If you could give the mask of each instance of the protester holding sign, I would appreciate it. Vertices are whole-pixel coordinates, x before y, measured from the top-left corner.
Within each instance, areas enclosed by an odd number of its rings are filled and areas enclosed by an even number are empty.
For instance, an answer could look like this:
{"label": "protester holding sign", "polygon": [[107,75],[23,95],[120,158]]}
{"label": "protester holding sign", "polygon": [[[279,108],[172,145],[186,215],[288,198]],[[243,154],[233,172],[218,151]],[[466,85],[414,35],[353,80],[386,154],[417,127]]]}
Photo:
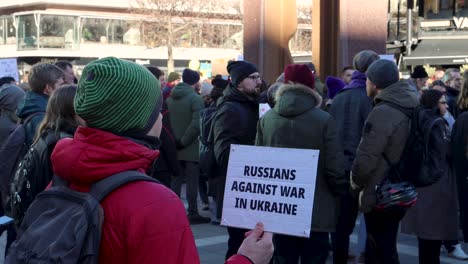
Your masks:
{"label": "protester holding sign", "polygon": [[[231,83],[226,89],[224,93],[224,97],[219,100],[217,113],[214,119],[213,131],[214,135],[214,149],[216,161],[220,168],[220,175],[217,179],[217,205],[218,219],[221,215],[224,196],[224,189],[230,149],[231,144],[235,144],[254,145],[256,131],[256,127],[259,117],[259,108],[256,99],[260,93],[261,77],[255,65],[246,61],[232,61],[228,64],[227,69],[231,77]],[[227,258],[236,253],[244,238],[244,234],[246,230],[232,227],[228,227],[229,238],[228,245]]]}
{"label": "protester holding sign", "polygon": [[314,77],[305,65],[288,65],[285,70],[285,82],[294,84],[285,84],[278,89],[276,96],[276,104],[272,111],[267,112],[259,122],[256,141],[256,145],[289,148],[313,149],[320,150],[313,207],[311,229],[309,238],[302,238],[275,234],[274,239],[276,251],[275,256],[275,263],[298,263],[299,257],[301,258],[301,263],[325,263],[327,259],[329,246],[328,233],[335,231],[337,206],[336,201],[340,194],[344,193],[345,184],[343,162],[343,152],[339,144],[334,119],[327,113],[319,108],[322,101],[321,97],[314,89]]}

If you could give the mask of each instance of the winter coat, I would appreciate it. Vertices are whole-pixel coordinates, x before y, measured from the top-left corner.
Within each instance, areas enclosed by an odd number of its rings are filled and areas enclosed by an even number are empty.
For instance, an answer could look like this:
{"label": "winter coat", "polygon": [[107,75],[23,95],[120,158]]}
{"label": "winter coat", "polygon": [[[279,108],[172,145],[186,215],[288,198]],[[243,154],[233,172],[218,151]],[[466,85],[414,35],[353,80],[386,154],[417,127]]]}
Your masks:
{"label": "winter coat", "polygon": [[447,103],[449,107],[448,110],[456,120],[458,116],[460,111],[460,110],[457,104],[457,100],[460,93],[460,91],[448,86],[446,86],[446,95]]}
{"label": "winter coat", "polygon": [[172,176],[177,176],[181,175],[181,169],[178,161],[176,148],[175,141],[170,120],[170,115],[168,109],[167,103],[163,101],[163,105],[161,111],[162,117],[162,128],[160,138],[161,145],[160,148],[160,156],[158,160],[154,163],[153,176],[155,178],[159,180],[166,181],[171,179],[162,179],[158,176],[168,176],[165,174],[169,174]]}
{"label": "winter coat", "polygon": [[258,123],[256,145],[285,148],[314,149],[320,150],[312,218],[312,231],[319,232],[334,232],[337,218],[337,197],[345,192],[345,185],[343,161],[343,151],[339,143],[335,121],[331,115],[320,109],[322,99],[316,91],[302,85],[295,84],[291,85],[287,84],[280,87],[277,92],[273,110],[268,111]]}
{"label": "winter coat", "polygon": [[[457,180],[459,189],[459,194],[466,193],[466,189],[468,185],[468,111],[463,111],[456,120],[452,130],[452,152],[453,162],[452,164],[453,172]],[[465,202],[462,198],[459,203]]]}
{"label": "winter coat", "polygon": [[351,82],[335,96],[332,103],[329,111],[336,121],[340,142],[342,143],[344,154],[345,170],[350,171],[356,154],[356,150],[361,139],[364,123],[373,106],[373,103],[371,98],[367,96],[366,89],[366,75],[357,71],[354,71]]}
{"label": "winter coat", "polygon": [[458,236],[458,206],[456,184],[456,179],[451,171],[451,165],[449,160],[450,152],[449,154],[450,135],[448,126],[445,120],[440,117],[434,126],[429,141],[429,149],[437,150],[430,153],[431,162],[443,173],[437,182],[429,186],[416,189],[418,195],[418,199],[414,207],[408,210],[402,221],[401,228],[401,232],[409,234],[413,234],[420,238],[430,240],[457,240]]}
{"label": "winter coat", "polygon": [[[99,253],[99,263],[125,264],[138,263],[164,263],[169,264],[200,263],[193,236],[183,205],[178,196],[161,184],[151,182],[137,181],[123,186],[110,193],[101,203],[105,214]],[[51,157],[54,173],[71,183],[70,187],[79,191],[88,191],[90,185],[102,179],[120,172],[131,170],[146,172],[159,154],[159,150],[153,150],[128,139],[104,131],[91,128],[79,127],[73,139],[63,139],[57,143]]]}
{"label": "winter coat", "polygon": [[218,100],[218,105],[222,104],[217,111],[214,121],[214,141],[215,143],[214,150],[217,163],[222,169],[222,174],[225,178],[229,156],[230,144],[254,145],[257,127],[257,123],[259,118],[259,107],[257,101],[244,95],[237,89],[231,86],[229,86],[225,91],[223,97]]}
{"label": "winter coat", "polygon": [[170,119],[176,141],[177,139],[184,147],[178,151],[177,155],[179,160],[198,162],[199,160],[199,142],[198,138],[200,133],[200,129],[199,125],[200,121],[200,112],[204,107],[203,99],[196,93],[193,87],[185,83],[182,82],[173,88],[171,96],[167,100],[168,108],[171,114]]}
{"label": "winter coat", "polygon": [[36,132],[40,123],[41,123],[45,115],[46,110],[49,97],[47,95],[30,91],[27,92],[24,100],[22,104],[18,108],[16,113],[18,117],[23,120],[32,114],[40,113],[31,118],[31,120],[27,123],[26,128],[26,142],[29,147],[34,140]]}
{"label": "winter coat", "polygon": [[[408,116],[419,103],[417,98],[407,81],[400,81],[385,88],[376,96],[375,101],[376,105],[370,113],[365,123],[361,141],[356,152],[356,156],[352,166],[351,185],[355,191],[361,191],[360,196],[360,209],[365,213],[369,212],[375,207],[376,201],[375,187],[384,179],[384,174],[390,165],[384,160],[384,153],[392,165],[399,161],[409,134],[409,130],[410,120]],[[396,106],[391,106],[385,102],[393,103]]]}
{"label": "winter coat", "polygon": [[7,112],[2,112],[2,110],[0,110],[0,146],[4,145],[3,144],[12,132],[13,132],[17,125],[17,123],[12,120]]}
{"label": "winter coat", "polygon": [[217,101],[218,109],[213,121],[214,147],[214,152],[218,168],[215,173],[219,176],[212,181],[210,188],[216,189],[217,203],[217,217],[220,218],[222,211],[227,169],[229,157],[229,153],[231,144],[254,145],[257,127],[257,123],[259,118],[259,106],[256,100],[243,94],[237,89],[229,85],[224,92],[224,96]]}
{"label": "winter coat", "polygon": [[225,263],[226,264],[252,264],[252,262],[244,256],[240,255],[234,255],[228,259]]}

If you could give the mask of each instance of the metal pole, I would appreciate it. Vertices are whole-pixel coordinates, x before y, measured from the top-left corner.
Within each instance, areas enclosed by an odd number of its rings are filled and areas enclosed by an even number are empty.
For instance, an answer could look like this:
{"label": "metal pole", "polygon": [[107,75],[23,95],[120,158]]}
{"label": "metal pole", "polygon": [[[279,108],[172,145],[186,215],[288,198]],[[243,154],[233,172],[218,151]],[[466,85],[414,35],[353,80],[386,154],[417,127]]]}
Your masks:
{"label": "metal pole", "polygon": [[412,21],[413,3],[415,3],[411,0],[408,0],[407,3],[407,31],[406,50],[406,54],[407,56],[411,54],[412,36]]}

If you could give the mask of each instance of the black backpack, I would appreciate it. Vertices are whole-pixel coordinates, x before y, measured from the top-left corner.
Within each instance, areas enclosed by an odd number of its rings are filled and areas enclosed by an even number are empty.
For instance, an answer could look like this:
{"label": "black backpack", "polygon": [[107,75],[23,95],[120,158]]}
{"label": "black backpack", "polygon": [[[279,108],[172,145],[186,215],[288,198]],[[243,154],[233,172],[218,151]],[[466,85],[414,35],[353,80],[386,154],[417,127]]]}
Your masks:
{"label": "black backpack", "polygon": [[139,181],[159,182],[152,178],[136,171],[126,171],[106,178],[93,184],[88,193],[75,191],[67,187],[67,182],[55,175],[52,187],[40,193],[36,198],[27,211],[18,233],[17,239],[10,248],[5,263],[9,264],[18,263],[68,263],[97,264],[99,251],[104,213],[99,203],[112,191],[130,182]]}
{"label": "black backpack", "polygon": [[4,208],[5,214],[15,219],[15,224],[19,226],[26,211],[38,193],[42,192],[47,186],[52,179],[52,168],[50,162],[50,154],[58,141],[59,140],[66,137],[72,137],[72,135],[65,133],[59,133],[51,132],[42,137],[30,147],[28,151],[17,167],[15,174],[10,184],[10,191],[4,200]]}
{"label": "black backpack", "polygon": [[212,132],[213,120],[215,116],[217,108],[209,107],[210,108],[203,109],[200,113],[200,131],[199,142],[200,140],[199,149],[199,164],[201,173],[207,176],[211,174],[216,163],[215,159],[214,150],[214,136]]}
{"label": "black backpack", "polygon": [[200,131],[199,142],[200,140],[199,149],[199,163],[200,169],[202,174],[210,177],[214,177],[214,171],[216,167],[216,160],[214,152],[214,131],[213,133],[214,124],[213,120],[214,120],[217,110],[227,101],[224,101],[216,107],[211,107],[204,109],[200,112]]}
{"label": "black backpack", "polygon": [[45,113],[39,112],[30,115],[19,124],[12,132],[0,148],[0,190],[2,194],[8,194],[10,189],[10,184],[12,179],[19,164],[22,159],[26,154],[29,148],[27,141],[27,134],[26,127],[33,117]]}
{"label": "black backpack", "polygon": [[[441,178],[442,174],[435,164],[430,161],[430,153],[438,150],[431,150],[430,147],[429,140],[435,124],[438,122],[444,122],[443,118],[430,114],[431,110],[419,105],[413,111],[411,115],[408,115],[403,111],[410,119],[410,133],[406,142],[406,144],[399,162],[390,168],[390,173],[393,178],[397,178],[409,181],[416,187],[425,187],[434,184]],[[389,103],[385,102],[387,104],[401,111],[401,109]]]}

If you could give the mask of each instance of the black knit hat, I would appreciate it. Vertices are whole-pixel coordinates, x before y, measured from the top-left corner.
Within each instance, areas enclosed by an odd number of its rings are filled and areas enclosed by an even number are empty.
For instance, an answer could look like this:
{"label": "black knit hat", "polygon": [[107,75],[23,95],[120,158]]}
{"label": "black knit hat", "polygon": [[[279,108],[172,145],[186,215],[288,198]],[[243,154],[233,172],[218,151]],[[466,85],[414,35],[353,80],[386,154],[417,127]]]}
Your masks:
{"label": "black knit hat", "polygon": [[253,73],[258,72],[258,71],[255,65],[247,61],[230,61],[227,66],[227,70],[231,77],[231,81],[234,87],[237,87],[239,84],[241,82],[248,76]]}
{"label": "black knit hat", "polygon": [[428,76],[427,72],[426,71],[423,66],[416,66],[414,69],[414,70],[411,75],[412,80],[413,79],[422,78],[427,78]]}
{"label": "black knit hat", "polygon": [[182,74],[182,81],[190,85],[193,85],[199,82],[200,78],[200,74],[197,72],[187,68],[184,70]]}
{"label": "black knit hat", "polygon": [[228,86],[229,82],[228,80],[223,79],[221,75],[217,75],[213,80],[212,78],[211,84],[216,87],[224,89],[225,88]]}
{"label": "black knit hat", "polygon": [[391,61],[383,59],[380,59],[373,62],[368,68],[366,73],[368,78],[371,82],[377,86],[377,88],[383,89],[399,81],[399,72],[397,67],[395,63]]}

